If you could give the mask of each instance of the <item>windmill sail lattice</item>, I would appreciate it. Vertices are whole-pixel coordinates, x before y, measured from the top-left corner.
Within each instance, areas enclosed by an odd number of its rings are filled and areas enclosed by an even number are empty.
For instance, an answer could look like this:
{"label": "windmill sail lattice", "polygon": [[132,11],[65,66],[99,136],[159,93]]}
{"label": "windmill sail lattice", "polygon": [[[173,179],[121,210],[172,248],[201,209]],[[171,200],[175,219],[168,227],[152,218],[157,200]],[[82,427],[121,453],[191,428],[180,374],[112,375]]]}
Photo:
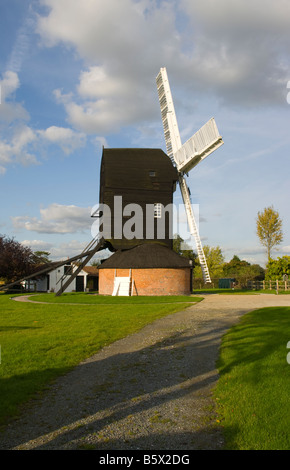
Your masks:
{"label": "windmill sail lattice", "polygon": [[198,255],[203,275],[203,280],[209,284],[211,280],[207,264],[194,215],[191,203],[189,190],[184,175],[206,157],[223,144],[222,138],[219,134],[214,118],[211,119],[182,146],[172,97],[167,74],[166,68],[161,68],[156,80],[164,132],[167,153],[171,160],[178,170],[179,176],[179,183],[182,196],[185,207],[190,233],[194,236]]}
{"label": "windmill sail lattice", "polygon": [[174,152],[176,152],[182,146],[177,122],[173,101],[167,75],[166,69],[162,68],[159,73],[156,79],[161,113],[162,120],[166,145],[167,153],[171,160],[173,164],[176,164],[174,156]]}

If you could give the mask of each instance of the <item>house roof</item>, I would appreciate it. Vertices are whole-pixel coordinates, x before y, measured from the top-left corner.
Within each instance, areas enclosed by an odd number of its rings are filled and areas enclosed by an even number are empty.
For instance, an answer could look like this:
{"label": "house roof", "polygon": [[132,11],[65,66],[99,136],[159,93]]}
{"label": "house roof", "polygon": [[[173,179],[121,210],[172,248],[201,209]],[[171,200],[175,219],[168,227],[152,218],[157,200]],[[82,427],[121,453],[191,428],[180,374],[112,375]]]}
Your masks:
{"label": "house roof", "polygon": [[100,265],[98,269],[124,268],[128,269],[133,268],[145,269],[152,268],[190,268],[191,266],[190,260],[179,255],[175,252],[167,247],[157,243],[147,244],[142,244],[127,250],[119,250],[116,252]]}
{"label": "house roof", "polygon": [[[35,270],[35,274],[39,273],[37,272],[44,268],[47,268],[47,274],[55,269],[62,267],[59,265],[60,261],[55,261],[57,262],[51,262],[40,265],[39,264]],[[96,266],[86,266],[82,268],[82,272],[83,271],[92,276],[97,276],[98,274],[98,267]],[[70,264],[74,266],[74,263],[71,263],[68,261],[69,266]],[[64,261],[63,265],[67,264]]]}
{"label": "house roof", "polygon": [[92,276],[98,276],[98,267],[96,266],[84,266],[82,270],[88,274]]}

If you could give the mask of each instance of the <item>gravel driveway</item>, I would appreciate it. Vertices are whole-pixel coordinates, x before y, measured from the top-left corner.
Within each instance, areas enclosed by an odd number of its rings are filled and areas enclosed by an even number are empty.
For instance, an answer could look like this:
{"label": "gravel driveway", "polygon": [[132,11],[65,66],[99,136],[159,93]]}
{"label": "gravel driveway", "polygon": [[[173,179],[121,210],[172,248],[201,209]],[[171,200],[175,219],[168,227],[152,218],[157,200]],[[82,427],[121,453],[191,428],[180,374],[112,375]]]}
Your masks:
{"label": "gravel driveway", "polygon": [[220,295],[212,294],[205,296],[203,301],[185,310],[156,321],[135,334],[113,343],[79,365],[73,370],[53,383],[42,395],[25,406],[20,417],[10,423],[0,437],[0,449],[57,450],[93,449],[100,450],[171,450],[220,449],[224,443],[221,428],[217,426],[211,390],[219,377],[215,367],[222,335],[247,311],[267,306],[290,306],[290,295]]}

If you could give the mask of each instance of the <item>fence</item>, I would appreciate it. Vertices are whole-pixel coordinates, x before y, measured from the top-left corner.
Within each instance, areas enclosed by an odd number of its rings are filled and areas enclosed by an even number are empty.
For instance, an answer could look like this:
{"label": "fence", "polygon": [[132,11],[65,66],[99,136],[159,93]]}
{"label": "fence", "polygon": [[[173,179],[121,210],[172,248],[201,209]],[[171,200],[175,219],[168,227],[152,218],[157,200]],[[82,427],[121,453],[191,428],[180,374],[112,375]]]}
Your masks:
{"label": "fence", "polygon": [[262,280],[264,281],[248,281],[247,286],[248,289],[255,290],[274,290],[278,292],[281,291],[290,291],[290,281],[272,280],[267,280],[269,281]]}
{"label": "fence", "polygon": [[[237,282],[230,287],[234,289],[263,290],[274,290],[277,292],[284,291],[282,292],[289,291],[290,294],[290,280],[286,281],[276,280],[271,280],[267,281],[263,280],[264,281],[246,281],[243,285]],[[193,289],[214,289],[219,288],[219,279],[212,279],[212,284],[205,284],[202,279],[193,279]]]}

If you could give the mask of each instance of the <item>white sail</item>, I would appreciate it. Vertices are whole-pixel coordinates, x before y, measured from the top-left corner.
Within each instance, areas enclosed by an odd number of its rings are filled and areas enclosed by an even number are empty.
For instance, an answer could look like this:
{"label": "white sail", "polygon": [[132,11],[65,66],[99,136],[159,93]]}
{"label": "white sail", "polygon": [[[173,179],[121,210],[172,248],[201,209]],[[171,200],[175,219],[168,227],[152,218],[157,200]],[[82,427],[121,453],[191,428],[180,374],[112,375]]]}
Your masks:
{"label": "white sail", "polygon": [[223,144],[223,140],[218,131],[214,118],[211,118],[208,122],[178,149],[174,154],[174,159],[176,163],[178,171],[185,173],[189,171],[201,161],[203,160],[215,150]]}
{"label": "white sail", "polygon": [[168,78],[166,68],[161,68],[156,80],[164,132],[167,153],[174,165],[176,166],[179,173],[179,183],[182,196],[185,207],[190,232],[193,236],[195,240],[198,255],[203,275],[204,282],[211,282],[211,280],[195,219],[191,204],[189,192],[187,184],[183,175],[189,171],[217,148],[223,144],[222,138],[219,134],[214,118],[211,119],[183,145],[182,145]]}

